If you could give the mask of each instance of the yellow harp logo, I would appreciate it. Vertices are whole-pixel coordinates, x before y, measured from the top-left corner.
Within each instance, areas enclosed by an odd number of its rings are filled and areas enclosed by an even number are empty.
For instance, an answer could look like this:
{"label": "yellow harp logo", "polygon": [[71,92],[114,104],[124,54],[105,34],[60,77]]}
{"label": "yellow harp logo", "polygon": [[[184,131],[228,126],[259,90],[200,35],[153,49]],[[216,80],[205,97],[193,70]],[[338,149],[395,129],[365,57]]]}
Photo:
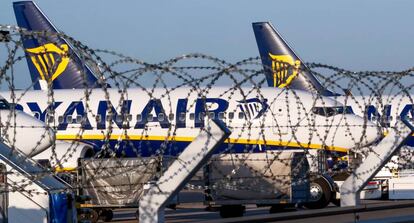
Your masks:
{"label": "yellow harp logo", "polygon": [[269,54],[269,55],[272,61],[273,82],[275,87],[283,88],[290,84],[291,81],[298,75],[298,71],[301,63],[300,60],[294,60],[292,56],[288,55],[274,55],[270,53]]}
{"label": "yellow harp logo", "polygon": [[31,60],[39,73],[42,80],[51,81],[57,78],[60,74],[64,72],[69,62],[68,51],[68,44],[63,44],[59,47],[51,43],[50,43],[34,48],[25,50],[29,53]]}

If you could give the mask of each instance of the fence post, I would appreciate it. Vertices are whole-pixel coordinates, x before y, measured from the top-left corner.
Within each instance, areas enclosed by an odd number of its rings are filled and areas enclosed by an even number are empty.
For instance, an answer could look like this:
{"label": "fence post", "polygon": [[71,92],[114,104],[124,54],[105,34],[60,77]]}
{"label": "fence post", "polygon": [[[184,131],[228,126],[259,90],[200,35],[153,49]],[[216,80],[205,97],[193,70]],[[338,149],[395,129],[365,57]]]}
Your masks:
{"label": "fence post", "polygon": [[164,207],[185,185],[192,177],[210,158],[213,154],[216,148],[230,135],[230,132],[221,121],[209,120],[206,123],[205,128],[201,129],[201,133],[193,140],[170,166],[159,179],[155,184],[151,184],[149,189],[145,191],[143,196],[140,201],[139,206],[139,222],[144,223],[164,222]]}

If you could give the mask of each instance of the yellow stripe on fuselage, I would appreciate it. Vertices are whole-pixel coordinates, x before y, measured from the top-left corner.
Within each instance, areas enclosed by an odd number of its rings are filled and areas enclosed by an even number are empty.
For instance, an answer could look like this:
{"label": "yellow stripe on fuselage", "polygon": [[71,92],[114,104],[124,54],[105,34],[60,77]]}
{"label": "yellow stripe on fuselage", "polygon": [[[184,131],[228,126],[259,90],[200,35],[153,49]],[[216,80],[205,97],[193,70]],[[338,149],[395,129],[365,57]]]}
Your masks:
{"label": "yellow stripe on fuselage", "polygon": [[[268,140],[244,139],[239,139],[229,138],[225,140],[225,143],[241,144],[258,145],[280,146],[300,148],[311,149],[322,149],[322,145],[318,144],[312,144],[295,142],[283,141]],[[132,135],[119,135],[111,134],[108,139],[111,140],[133,140],[140,141],[138,140],[159,141],[166,141],[189,142],[194,141],[195,137],[165,136],[154,136]],[[105,140],[105,135],[85,134],[81,135],[65,134],[57,134],[55,139],[62,140]],[[325,146],[324,149],[332,151],[342,152],[346,152],[349,150],[346,148],[334,146]]]}
{"label": "yellow stripe on fuselage", "polygon": [[64,172],[72,172],[77,170],[77,167],[64,167],[62,168],[58,166],[56,167],[55,168],[55,172],[61,173]]}

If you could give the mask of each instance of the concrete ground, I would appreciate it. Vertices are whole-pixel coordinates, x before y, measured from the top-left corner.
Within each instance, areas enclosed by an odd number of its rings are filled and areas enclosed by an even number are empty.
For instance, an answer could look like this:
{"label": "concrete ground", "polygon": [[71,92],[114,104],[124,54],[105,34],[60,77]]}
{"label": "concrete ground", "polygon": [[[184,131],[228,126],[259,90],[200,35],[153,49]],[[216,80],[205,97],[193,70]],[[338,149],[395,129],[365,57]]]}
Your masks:
{"label": "concrete ground", "polygon": [[[204,206],[201,202],[193,203],[184,203],[179,205],[176,210],[166,209],[166,222],[176,223],[181,222],[245,222],[289,222],[293,223],[300,222],[320,223],[360,222],[368,223],[381,222],[414,222],[414,201],[364,201],[362,207],[351,209],[342,209],[332,205],[324,209],[320,210],[292,209],[285,212],[274,214],[269,214],[269,207],[262,207],[258,208],[254,205],[247,205],[245,214],[242,218],[226,219],[222,219],[218,212],[214,212],[206,211]],[[137,222],[135,215],[136,209],[123,209],[114,211],[114,218],[112,222],[125,223]]]}

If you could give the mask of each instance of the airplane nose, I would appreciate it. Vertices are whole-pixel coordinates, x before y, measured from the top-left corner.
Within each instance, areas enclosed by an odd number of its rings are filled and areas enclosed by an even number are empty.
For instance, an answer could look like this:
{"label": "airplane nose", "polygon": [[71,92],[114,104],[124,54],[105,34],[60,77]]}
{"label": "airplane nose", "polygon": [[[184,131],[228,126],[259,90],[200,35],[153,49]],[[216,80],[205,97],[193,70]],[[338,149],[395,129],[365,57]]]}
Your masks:
{"label": "airplane nose", "polygon": [[380,127],[374,123],[370,121],[368,121],[367,120],[365,129],[366,127],[364,138],[363,136],[362,146],[365,146],[376,142],[382,138],[383,137],[383,133]]}
{"label": "airplane nose", "polygon": [[4,140],[11,146],[13,146],[25,154],[29,156],[33,156],[40,153],[50,147],[52,143],[55,138],[55,134],[52,129],[48,128],[45,123],[23,112],[19,111],[1,110],[0,113],[1,131],[1,135]]}
{"label": "airplane nose", "polygon": [[347,118],[347,119],[350,123],[349,134],[353,141],[354,139],[355,146],[364,147],[371,144],[376,142],[383,137],[382,133],[381,128],[371,121],[365,120],[361,117],[355,116],[351,118]]}

